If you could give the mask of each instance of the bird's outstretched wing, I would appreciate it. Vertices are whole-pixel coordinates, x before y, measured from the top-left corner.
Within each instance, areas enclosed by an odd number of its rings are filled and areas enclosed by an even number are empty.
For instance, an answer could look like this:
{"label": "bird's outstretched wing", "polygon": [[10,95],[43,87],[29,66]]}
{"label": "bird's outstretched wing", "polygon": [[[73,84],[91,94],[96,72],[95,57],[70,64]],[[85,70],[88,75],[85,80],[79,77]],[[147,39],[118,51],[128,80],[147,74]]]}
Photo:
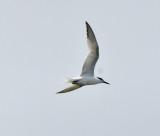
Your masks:
{"label": "bird's outstretched wing", "polygon": [[60,93],[64,93],[72,91],[81,87],[83,86],[78,85],[74,85],[72,86],[71,86],[61,91],[57,92],[57,94]]}
{"label": "bird's outstretched wing", "polygon": [[88,52],[87,56],[83,65],[82,71],[80,76],[94,76],[94,69],[97,61],[99,57],[99,49],[98,44],[97,42],[94,34],[93,31],[88,23],[86,22],[87,37],[88,51]]}

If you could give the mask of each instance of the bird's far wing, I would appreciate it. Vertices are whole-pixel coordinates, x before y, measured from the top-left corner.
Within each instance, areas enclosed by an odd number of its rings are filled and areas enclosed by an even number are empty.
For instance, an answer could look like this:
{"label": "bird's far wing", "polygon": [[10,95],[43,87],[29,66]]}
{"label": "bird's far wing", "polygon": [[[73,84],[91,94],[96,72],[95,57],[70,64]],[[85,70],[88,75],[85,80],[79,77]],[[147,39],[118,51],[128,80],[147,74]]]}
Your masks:
{"label": "bird's far wing", "polygon": [[82,71],[80,76],[94,76],[94,69],[97,61],[99,57],[99,49],[98,44],[96,40],[95,36],[89,24],[86,22],[87,37],[88,51],[87,56],[83,65]]}
{"label": "bird's far wing", "polygon": [[74,85],[72,86],[71,86],[61,91],[57,92],[57,94],[60,93],[64,93],[72,91],[81,87],[83,86],[78,85]]}

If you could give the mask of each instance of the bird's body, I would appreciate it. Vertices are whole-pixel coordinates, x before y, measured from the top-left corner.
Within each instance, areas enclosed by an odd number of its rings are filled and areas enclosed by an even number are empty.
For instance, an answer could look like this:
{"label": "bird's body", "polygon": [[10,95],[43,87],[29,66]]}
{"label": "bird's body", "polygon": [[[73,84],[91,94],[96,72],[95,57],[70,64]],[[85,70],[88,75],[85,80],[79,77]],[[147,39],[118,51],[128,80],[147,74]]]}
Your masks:
{"label": "bird's body", "polygon": [[72,91],[86,85],[92,85],[100,83],[104,83],[109,84],[109,83],[104,81],[102,78],[96,77],[94,75],[94,69],[97,61],[99,57],[99,49],[98,44],[96,40],[95,36],[89,24],[86,21],[87,37],[88,51],[87,56],[83,65],[82,71],[79,77],[71,78],[67,79],[66,81],[67,83],[71,83],[74,85],[72,86],[67,88],[57,93],[65,93],[71,91]]}
{"label": "bird's body", "polygon": [[68,83],[77,84],[81,86],[87,85],[91,85],[101,83],[101,79],[100,81],[98,78],[86,76],[81,76],[83,77],[77,77],[70,79],[66,79],[69,81],[65,81]]}

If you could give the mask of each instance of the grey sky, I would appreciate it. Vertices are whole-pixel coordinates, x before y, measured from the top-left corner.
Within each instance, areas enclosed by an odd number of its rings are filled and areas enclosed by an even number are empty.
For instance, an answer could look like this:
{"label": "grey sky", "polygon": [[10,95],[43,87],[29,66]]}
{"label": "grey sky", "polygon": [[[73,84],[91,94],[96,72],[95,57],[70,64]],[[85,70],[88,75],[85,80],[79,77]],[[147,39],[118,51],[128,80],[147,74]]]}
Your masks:
{"label": "grey sky", "polygon": [[[100,0],[81,0],[77,1],[73,0],[68,0],[64,1],[60,0],[13,0],[1,0],[0,3],[0,96],[0,136],[152,136],[160,136],[160,88],[159,84],[160,72],[160,20],[159,16],[160,10],[160,1],[156,0],[149,1],[139,0],[130,1],[124,0],[120,1],[116,0],[112,1]],[[95,75],[112,84],[109,86],[102,84],[84,87],[69,93],[58,95],[54,94],[70,85],[63,82],[66,77],[73,77],[79,75],[87,51],[85,27],[85,19],[91,25],[98,41],[100,49],[100,58],[96,66]]]}

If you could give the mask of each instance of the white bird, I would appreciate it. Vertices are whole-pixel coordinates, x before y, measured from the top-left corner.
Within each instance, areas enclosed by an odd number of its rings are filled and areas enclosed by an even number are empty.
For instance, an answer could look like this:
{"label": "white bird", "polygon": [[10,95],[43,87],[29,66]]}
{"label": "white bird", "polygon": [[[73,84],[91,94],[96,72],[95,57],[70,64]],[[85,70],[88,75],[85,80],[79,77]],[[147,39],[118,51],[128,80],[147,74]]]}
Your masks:
{"label": "white bird", "polygon": [[74,84],[72,86],[65,89],[61,91],[57,92],[58,93],[64,93],[72,91],[86,85],[91,85],[101,83],[103,83],[110,84],[102,79],[103,78],[98,77],[94,77],[94,69],[97,61],[99,57],[99,49],[98,44],[96,40],[95,36],[90,26],[87,22],[85,22],[86,24],[87,37],[88,51],[87,56],[83,65],[82,71],[79,77],[71,78],[66,80],[68,81],[65,82],[70,83]]}

